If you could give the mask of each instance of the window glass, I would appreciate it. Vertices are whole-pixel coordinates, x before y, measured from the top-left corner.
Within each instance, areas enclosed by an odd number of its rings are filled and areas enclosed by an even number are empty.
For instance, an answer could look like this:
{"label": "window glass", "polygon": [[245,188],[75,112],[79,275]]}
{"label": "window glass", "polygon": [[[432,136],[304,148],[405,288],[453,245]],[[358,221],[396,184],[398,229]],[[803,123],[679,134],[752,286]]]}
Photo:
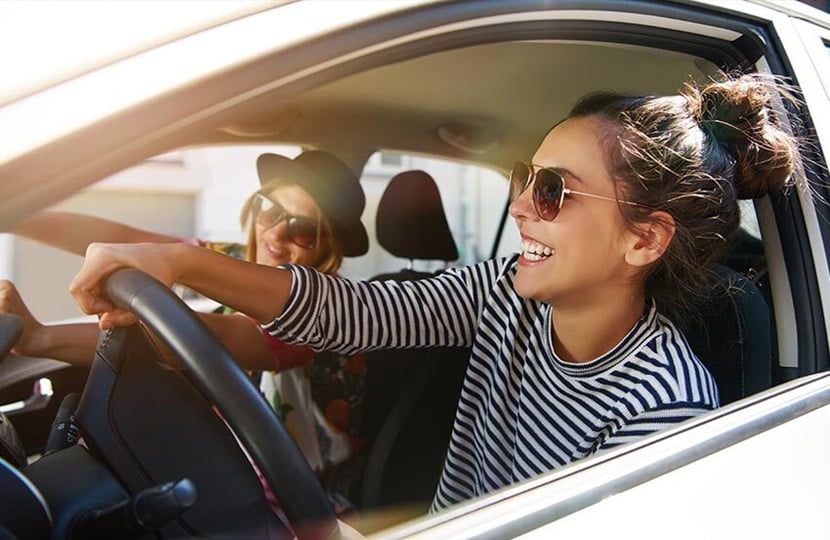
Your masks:
{"label": "window glass", "polygon": [[[193,148],[154,157],[121,172],[58,204],[55,208],[103,217],[145,229],[181,237],[223,242],[242,242],[246,240],[240,225],[239,212],[245,199],[260,186],[254,162],[261,153],[268,151],[294,158],[301,151],[300,147],[249,145]],[[366,162],[361,179],[367,202],[362,219],[369,235],[370,249],[366,256],[345,259],[341,272],[344,276],[365,279],[379,274],[398,271],[409,266],[410,261],[395,258],[378,245],[375,224],[377,205],[390,179],[400,172],[417,169],[427,172],[434,178],[440,192],[447,220],[461,256],[451,266],[469,265],[490,258],[495,244],[497,257],[515,253],[520,242],[513,219],[505,219],[501,239],[496,239],[508,197],[508,184],[504,175],[491,169],[465,163],[390,152],[377,152]],[[80,267],[81,259],[16,237],[8,237],[4,249],[12,254],[7,260],[4,276],[13,279],[37,316],[47,321],[80,316],[78,308],[65,289]],[[761,238],[752,202],[742,201],[741,228],[752,240]],[[446,265],[441,261],[414,261],[413,268],[422,271],[437,271]]]}

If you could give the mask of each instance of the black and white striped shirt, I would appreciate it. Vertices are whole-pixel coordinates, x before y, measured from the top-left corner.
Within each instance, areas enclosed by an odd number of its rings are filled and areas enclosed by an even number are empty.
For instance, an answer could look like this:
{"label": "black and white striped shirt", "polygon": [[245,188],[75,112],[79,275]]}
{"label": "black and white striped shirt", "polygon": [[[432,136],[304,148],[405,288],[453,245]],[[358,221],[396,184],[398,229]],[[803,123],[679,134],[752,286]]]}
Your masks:
{"label": "black and white striped shirt", "polygon": [[519,297],[513,286],[516,269],[516,256],[448,271],[435,278],[408,282],[362,282],[327,276],[301,266],[287,266],[293,273],[291,296],[282,316],[262,326],[270,333],[289,342],[303,342],[318,350],[333,350],[346,355],[378,348],[435,346],[472,346],[472,352],[459,403],[447,456],[433,505],[433,511],[535,476],[597,452],[643,436],[718,406],[718,395],[714,379],[695,356],[681,332],[653,306],[614,349],[591,362],[575,364],[560,360],[552,350],[550,305]]}

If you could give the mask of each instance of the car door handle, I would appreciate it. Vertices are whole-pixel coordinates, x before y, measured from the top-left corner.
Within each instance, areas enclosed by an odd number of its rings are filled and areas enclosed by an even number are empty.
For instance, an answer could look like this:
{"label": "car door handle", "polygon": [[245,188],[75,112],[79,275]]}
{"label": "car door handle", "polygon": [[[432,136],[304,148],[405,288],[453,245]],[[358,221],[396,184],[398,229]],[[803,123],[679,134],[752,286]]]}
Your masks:
{"label": "car door handle", "polygon": [[34,411],[45,408],[49,403],[54,393],[52,382],[49,378],[43,377],[35,381],[32,394],[24,400],[16,401],[8,404],[0,405],[0,412],[8,416],[12,416],[26,412]]}

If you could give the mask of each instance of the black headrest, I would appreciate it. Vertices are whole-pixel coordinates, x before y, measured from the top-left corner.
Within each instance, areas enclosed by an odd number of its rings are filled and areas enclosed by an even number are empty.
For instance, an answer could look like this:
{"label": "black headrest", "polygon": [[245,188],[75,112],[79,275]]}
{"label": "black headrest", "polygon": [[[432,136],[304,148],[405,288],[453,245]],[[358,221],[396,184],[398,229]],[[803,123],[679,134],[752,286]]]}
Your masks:
{"label": "black headrest", "polygon": [[770,310],[761,292],[755,284],[741,273],[721,265],[715,265],[713,282],[709,299],[701,309],[696,319],[690,322],[685,330],[686,335],[692,348],[714,377],[718,385],[722,405],[729,403],[770,387],[772,363],[772,331]]}
{"label": "black headrest", "polygon": [[423,171],[415,170],[400,173],[391,179],[379,203],[376,218],[376,233],[380,245],[394,256],[409,259],[440,260],[451,261],[458,259],[458,251],[447,222],[438,188],[433,178]]}

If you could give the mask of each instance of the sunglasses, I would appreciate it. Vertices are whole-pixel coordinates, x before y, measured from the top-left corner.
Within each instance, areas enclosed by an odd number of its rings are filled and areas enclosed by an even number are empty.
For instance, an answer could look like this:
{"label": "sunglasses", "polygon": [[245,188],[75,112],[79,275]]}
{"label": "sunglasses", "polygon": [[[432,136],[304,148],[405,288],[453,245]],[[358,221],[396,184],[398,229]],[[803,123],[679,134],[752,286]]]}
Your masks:
{"label": "sunglasses", "polygon": [[316,246],[319,236],[319,229],[317,221],[311,218],[289,214],[280,204],[270,199],[261,193],[257,193],[254,197],[252,207],[252,214],[257,224],[266,230],[276,226],[285,220],[287,238],[293,243],[305,249],[311,249]]}
{"label": "sunglasses", "polygon": [[510,175],[510,186],[511,200],[514,201],[533,183],[532,198],[535,210],[542,220],[551,221],[556,218],[562,206],[566,195],[580,195],[608,201],[640,206],[640,204],[594,194],[572,190],[566,187],[564,176],[554,168],[539,167],[535,172],[532,165],[522,161],[518,161],[514,165]]}

